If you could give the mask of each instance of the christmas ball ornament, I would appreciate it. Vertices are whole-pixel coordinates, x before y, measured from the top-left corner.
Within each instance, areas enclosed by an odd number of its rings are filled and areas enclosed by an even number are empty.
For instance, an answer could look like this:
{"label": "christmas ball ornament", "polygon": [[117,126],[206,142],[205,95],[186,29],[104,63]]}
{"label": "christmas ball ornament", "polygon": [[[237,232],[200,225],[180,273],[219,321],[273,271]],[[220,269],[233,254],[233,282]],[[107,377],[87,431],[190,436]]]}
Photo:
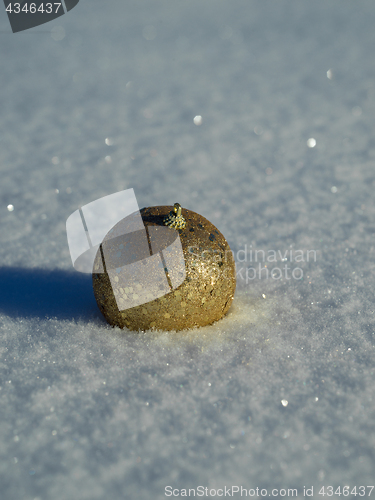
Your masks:
{"label": "christmas ball ornament", "polygon": [[208,325],[220,319],[227,313],[233,300],[236,284],[235,264],[232,252],[226,240],[216,227],[201,215],[183,208],[177,203],[173,207],[169,206],[148,207],[123,219],[114,226],[104,238],[96,255],[93,267],[93,286],[95,298],[102,313],[111,325],[136,331],[154,328],[164,330],[179,330]]}

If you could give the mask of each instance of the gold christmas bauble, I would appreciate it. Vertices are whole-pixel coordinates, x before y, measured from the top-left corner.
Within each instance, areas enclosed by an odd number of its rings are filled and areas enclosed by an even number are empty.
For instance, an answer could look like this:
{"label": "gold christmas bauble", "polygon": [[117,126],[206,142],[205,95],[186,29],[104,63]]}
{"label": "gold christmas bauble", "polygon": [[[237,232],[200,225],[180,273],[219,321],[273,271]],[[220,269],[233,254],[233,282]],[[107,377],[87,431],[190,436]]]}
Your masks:
{"label": "gold christmas bauble", "polygon": [[233,300],[236,284],[235,264],[232,252],[225,238],[212,223],[200,215],[175,204],[174,208],[170,206],[149,207],[127,217],[117,223],[105,237],[96,255],[93,268],[93,286],[95,298],[102,313],[111,325],[138,331],[154,328],[164,330],[179,330],[208,325],[220,319],[227,313]]}

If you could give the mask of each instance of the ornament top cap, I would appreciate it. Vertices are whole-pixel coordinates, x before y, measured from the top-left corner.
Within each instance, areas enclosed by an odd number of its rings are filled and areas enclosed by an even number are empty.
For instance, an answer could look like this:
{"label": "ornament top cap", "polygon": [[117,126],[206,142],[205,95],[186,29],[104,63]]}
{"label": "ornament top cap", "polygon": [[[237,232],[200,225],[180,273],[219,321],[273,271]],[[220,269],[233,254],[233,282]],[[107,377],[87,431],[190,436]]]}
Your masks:
{"label": "ornament top cap", "polygon": [[186,224],[186,220],[185,219],[182,215],[182,208],[180,204],[179,203],[175,203],[172,211],[166,216],[165,217],[163,221],[164,225],[177,229],[181,229],[185,228]]}
{"label": "ornament top cap", "polygon": [[179,203],[175,203],[174,206],[173,210],[177,217],[178,217],[182,215],[182,208],[180,204]]}

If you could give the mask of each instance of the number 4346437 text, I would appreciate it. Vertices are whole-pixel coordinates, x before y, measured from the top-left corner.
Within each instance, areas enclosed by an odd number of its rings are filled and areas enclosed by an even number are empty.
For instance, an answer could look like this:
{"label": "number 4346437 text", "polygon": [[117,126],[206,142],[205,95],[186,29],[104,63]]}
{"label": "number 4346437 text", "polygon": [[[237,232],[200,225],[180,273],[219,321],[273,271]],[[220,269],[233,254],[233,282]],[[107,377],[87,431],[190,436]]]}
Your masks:
{"label": "number 4346437 text", "polygon": [[9,3],[5,10],[9,13],[13,13],[17,14],[22,12],[25,13],[31,13],[31,14],[39,12],[40,13],[45,13],[49,14],[53,13],[57,13],[62,4],[60,3],[41,3],[38,7],[35,2],[30,4],[26,3],[21,7],[21,3]]}

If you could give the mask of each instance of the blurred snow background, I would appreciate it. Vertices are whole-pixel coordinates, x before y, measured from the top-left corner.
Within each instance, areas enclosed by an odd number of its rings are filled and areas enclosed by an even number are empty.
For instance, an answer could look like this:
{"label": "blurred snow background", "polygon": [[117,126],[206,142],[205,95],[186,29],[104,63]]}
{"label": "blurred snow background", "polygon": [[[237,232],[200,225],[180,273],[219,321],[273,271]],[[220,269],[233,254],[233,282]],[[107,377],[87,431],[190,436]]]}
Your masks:
{"label": "blurred snow background", "polygon": [[[2,500],[163,499],[165,486],[187,488],[241,485],[246,488],[292,488],[315,487],[315,499],[321,485],[370,485],[374,483],[375,447],[374,289],[375,81],[375,7],[371,0],[302,1],[298,0],[111,1],[81,0],[77,7],[55,22],[13,35],[4,9],[0,9],[1,90],[0,95],[0,257],[0,376],[0,487]],[[234,251],[249,248],[284,252],[291,249],[317,250],[316,262],[302,262],[303,279],[240,279],[231,313],[218,324],[192,332],[135,334],[109,328],[100,314],[93,296],[90,277],[73,272],[65,232],[65,220],[79,206],[130,186],[134,188],[140,207],[176,202],[207,217],[224,233]],[[201,126],[194,123],[195,116],[202,116]]]}

